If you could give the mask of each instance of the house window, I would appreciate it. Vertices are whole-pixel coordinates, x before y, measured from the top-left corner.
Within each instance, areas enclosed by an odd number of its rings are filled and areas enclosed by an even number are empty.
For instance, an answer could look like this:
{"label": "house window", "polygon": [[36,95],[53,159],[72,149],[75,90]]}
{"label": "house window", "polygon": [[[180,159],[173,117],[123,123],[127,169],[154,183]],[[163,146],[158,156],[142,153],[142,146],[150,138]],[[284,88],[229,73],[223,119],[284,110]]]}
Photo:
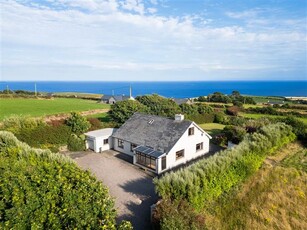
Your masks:
{"label": "house window", "polygon": [[124,148],[124,141],[120,139],[118,139],[118,147],[120,148]]}
{"label": "house window", "polygon": [[143,153],[137,152],[136,153],[136,163],[137,163],[151,169],[156,170],[156,158],[149,156]]}
{"label": "house window", "polygon": [[162,158],[162,170],[166,169],[166,156],[165,156],[163,157]]}
{"label": "house window", "polygon": [[108,144],[109,142],[109,140],[108,139],[104,139],[103,141],[104,145]]}
{"label": "house window", "polygon": [[203,148],[203,142],[196,144],[196,152],[202,150]]}
{"label": "house window", "polygon": [[194,127],[190,127],[192,128],[189,128],[188,133],[189,136],[194,135]]}
{"label": "house window", "polygon": [[131,142],[131,146],[130,151],[133,152],[133,149],[137,147],[137,145],[132,143]]}
{"label": "house window", "polygon": [[184,149],[181,150],[176,152],[176,160],[177,160],[184,157]]}

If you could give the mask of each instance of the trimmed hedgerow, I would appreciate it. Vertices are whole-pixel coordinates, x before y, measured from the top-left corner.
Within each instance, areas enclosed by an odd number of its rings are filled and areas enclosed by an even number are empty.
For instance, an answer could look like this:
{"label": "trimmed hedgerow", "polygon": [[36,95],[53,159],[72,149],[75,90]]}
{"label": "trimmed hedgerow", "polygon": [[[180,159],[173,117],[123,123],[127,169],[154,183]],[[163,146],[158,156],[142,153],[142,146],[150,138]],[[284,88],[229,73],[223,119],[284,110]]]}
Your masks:
{"label": "trimmed hedgerow", "polygon": [[[59,154],[52,153],[48,150],[35,149],[22,142],[18,141],[12,133],[0,131],[0,229],[116,229],[115,220],[116,213],[113,200],[109,196],[107,188],[94,178],[89,172],[79,169],[71,159]],[[125,222],[119,229],[131,229],[131,225]]]}
{"label": "trimmed hedgerow", "polygon": [[234,186],[238,184],[254,173],[262,164],[266,156],[273,153],[277,149],[295,139],[295,134],[292,133],[291,127],[282,123],[277,123],[262,128],[256,133],[246,135],[244,139],[239,145],[232,149],[225,150],[208,159],[201,160],[191,166],[176,172],[169,173],[159,179],[154,180],[157,192],[163,199],[180,200],[187,200],[195,209],[200,210],[205,206],[207,202],[213,201],[218,198],[221,194],[228,191]]}

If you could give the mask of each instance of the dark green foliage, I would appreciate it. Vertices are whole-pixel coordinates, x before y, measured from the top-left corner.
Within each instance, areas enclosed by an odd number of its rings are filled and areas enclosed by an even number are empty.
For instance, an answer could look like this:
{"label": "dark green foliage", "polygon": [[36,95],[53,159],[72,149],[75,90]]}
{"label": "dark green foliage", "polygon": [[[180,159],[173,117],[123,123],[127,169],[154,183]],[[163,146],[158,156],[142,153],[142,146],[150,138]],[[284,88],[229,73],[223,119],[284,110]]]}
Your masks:
{"label": "dark green foliage", "polygon": [[85,138],[84,140],[83,136],[78,136],[74,134],[72,134],[69,138],[67,144],[67,146],[68,150],[73,151],[84,151],[85,149]]}
{"label": "dark green foliage", "polygon": [[178,106],[180,107],[182,113],[186,115],[194,115],[199,113],[198,110],[198,106],[194,104],[190,104],[192,105],[184,103]]}
{"label": "dark green foliage", "polygon": [[282,123],[277,123],[261,128],[259,133],[250,134],[246,135],[243,141],[234,148],[223,151],[207,159],[201,160],[189,167],[171,173],[165,174],[161,179],[154,179],[157,191],[163,199],[180,200],[187,200],[195,209],[200,210],[205,206],[207,202],[211,202],[215,200],[222,194],[226,192],[243,181],[248,177],[258,170],[266,156],[273,153],[277,149],[295,139],[295,135],[291,132],[291,127]]}
{"label": "dark green foliage", "polygon": [[231,98],[226,95],[223,94],[219,92],[215,92],[215,93],[208,95],[208,97],[207,98],[209,102],[219,102],[224,103],[228,104],[226,103],[230,103],[232,102]]}
{"label": "dark green foliage", "polygon": [[85,117],[81,116],[80,114],[76,112],[72,112],[70,117],[66,120],[66,124],[71,128],[71,132],[77,134],[75,135],[80,135],[84,133],[89,129],[91,125],[90,124]]}
{"label": "dark green foliage", "polygon": [[199,114],[203,114],[208,113],[206,114],[212,113],[214,112],[213,108],[210,106],[202,103],[198,103],[194,105],[198,107],[197,108]]}
{"label": "dark green foliage", "polygon": [[102,122],[97,118],[87,118],[87,119],[89,122],[91,126],[89,130],[90,131],[100,129],[102,128]]}
{"label": "dark green foliage", "polygon": [[215,119],[215,115],[213,113],[211,114],[200,114],[190,115],[186,116],[186,119],[193,121],[198,124],[209,123],[213,123],[214,119]]}
{"label": "dark green foliage", "polygon": [[207,100],[208,99],[204,96],[199,96],[201,97],[198,97],[197,101],[202,102],[206,102]]}
{"label": "dark green foliage", "polygon": [[89,173],[78,168],[73,161],[59,154],[55,154],[46,150],[32,149],[27,145],[17,140],[11,133],[5,132],[0,132],[0,229],[115,229],[115,219],[116,213],[114,209],[114,203],[108,194],[108,190]]}
{"label": "dark green foliage", "polygon": [[307,125],[305,123],[294,117],[285,117],[283,118],[276,118],[275,121],[279,122],[283,122],[287,124],[288,125],[292,126],[293,132],[297,135],[298,139],[307,141]]}
{"label": "dark green foliage", "polygon": [[202,215],[197,213],[187,202],[183,200],[171,202],[170,200],[163,200],[159,202],[153,214],[153,220],[155,227],[165,230],[170,230],[179,229],[181,230],[202,229],[205,224],[205,221]]}
{"label": "dark green foliage", "polygon": [[181,111],[180,107],[171,99],[165,98],[158,95],[155,94],[151,95],[139,96],[135,99],[144,105],[148,108],[149,108],[149,113],[156,115],[168,117],[172,117],[172,118]]}
{"label": "dark green foliage", "polygon": [[147,107],[136,100],[124,100],[126,101],[121,101],[116,103],[111,106],[111,110],[109,112],[110,118],[111,120],[120,124],[122,124],[127,120],[136,112],[145,112],[145,113],[149,111],[148,107]]}
{"label": "dark green foliage", "polygon": [[225,115],[222,113],[217,112],[217,113],[214,114],[214,123],[218,123],[223,124],[225,123],[226,119]]}
{"label": "dark green foliage", "polygon": [[234,100],[233,103],[233,105],[241,108],[243,107],[243,103],[237,100]]}
{"label": "dark green foliage", "polygon": [[226,113],[229,115],[233,116],[237,116],[240,110],[241,109],[237,106],[232,106],[230,107],[229,107],[226,109]]}
{"label": "dark green foliage", "polygon": [[32,147],[41,148],[44,146],[55,145],[66,145],[71,133],[70,129],[69,127],[65,125],[55,126],[45,125],[41,125],[34,129],[23,129],[22,132],[16,134],[17,138],[22,141],[27,143],[28,144]]}
{"label": "dark green foliage", "polygon": [[226,137],[228,141],[230,141],[235,144],[239,144],[243,139],[246,134],[246,129],[242,127],[236,126],[227,126],[223,129],[223,133]]}

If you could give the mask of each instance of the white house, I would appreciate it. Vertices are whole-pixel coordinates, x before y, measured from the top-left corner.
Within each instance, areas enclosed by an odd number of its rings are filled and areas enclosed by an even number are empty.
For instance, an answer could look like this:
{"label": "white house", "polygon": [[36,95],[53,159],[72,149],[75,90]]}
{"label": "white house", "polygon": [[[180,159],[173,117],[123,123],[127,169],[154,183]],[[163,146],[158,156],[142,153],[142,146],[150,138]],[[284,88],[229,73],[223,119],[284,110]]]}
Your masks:
{"label": "white house", "polygon": [[196,124],[192,121],[184,120],[184,115],[176,115],[174,120],[158,116],[139,113],[136,113],[117,130],[112,135],[112,145],[110,147],[119,152],[124,153],[133,157],[133,163],[155,173],[159,174],[180,165],[184,164],[189,161],[204,155],[209,152],[209,141],[212,137]]}
{"label": "white house", "polygon": [[92,131],[85,133],[86,139],[86,148],[89,149],[90,149],[96,152],[100,152],[114,148],[113,147],[113,140],[112,135],[116,130],[117,129],[109,128],[105,128],[107,129],[103,129]]}

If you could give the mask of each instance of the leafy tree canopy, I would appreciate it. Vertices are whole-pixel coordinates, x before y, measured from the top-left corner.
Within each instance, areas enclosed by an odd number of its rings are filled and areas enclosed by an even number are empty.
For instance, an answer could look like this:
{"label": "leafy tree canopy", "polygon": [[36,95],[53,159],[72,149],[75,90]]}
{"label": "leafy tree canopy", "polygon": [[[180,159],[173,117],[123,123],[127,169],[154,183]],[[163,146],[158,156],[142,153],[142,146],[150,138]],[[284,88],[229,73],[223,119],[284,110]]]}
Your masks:
{"label": "leafy tree canopy", "polygon": [[76,135],[80,135],[87,131],[90,127],[91,126],[87,119],[79,114],[80,113],[72,112],[70,117],[67,119],[66,123],[69,127],[70,126],[72,132],[76,134]]}

